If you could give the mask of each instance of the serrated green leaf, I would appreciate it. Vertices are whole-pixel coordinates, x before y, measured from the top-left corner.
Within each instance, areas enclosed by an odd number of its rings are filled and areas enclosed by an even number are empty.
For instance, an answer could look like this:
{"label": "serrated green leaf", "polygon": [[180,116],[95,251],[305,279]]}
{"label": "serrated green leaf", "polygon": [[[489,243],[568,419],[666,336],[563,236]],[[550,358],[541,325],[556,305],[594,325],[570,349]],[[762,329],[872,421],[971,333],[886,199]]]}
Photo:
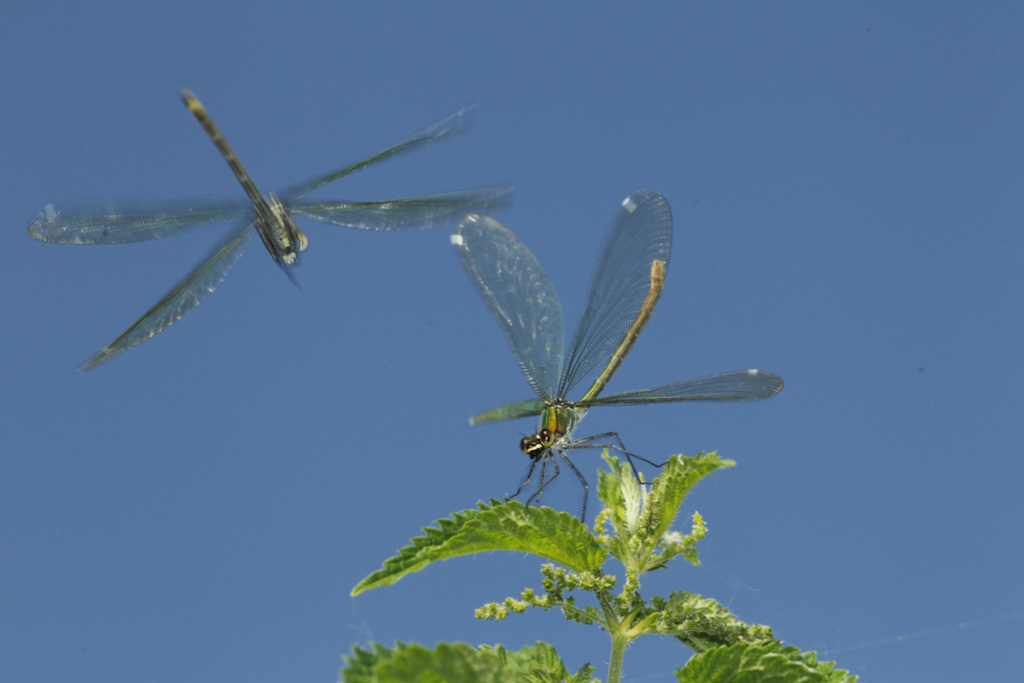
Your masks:
{"label": "serrated green leaf", "polygon": [[565,683],[600,683],[599,679],[595,678],[593,675],[595,668],[588,663],[586,663]]}
{"label": "serrated green leaf", "polygon": [[582,523],[567,513],[560,513],[548,508],[528,508],[517,501],[488,505],[481,504],[478,510],[469,510],[453,514],[451,519],[440,519],[437,528],[425,528],[425,536],[412,539],[412,545],[398,551],[398,556],[386,560],[382,568],[361,581],[352,591],[353,596],[369,589],[393,584],[407,574],[421,570],[433,562],[467,554],[505,550],[531,553],[547,558],[577,572],[596,571],[604,562],[606,553]]}
{"label": "serrated green leaf", "polygon": [[680,683],[823,683],[826,679],[817,671],[801,662],[789,658],[768,648],[744,644],[738,644],[733,646],[716,648],[695,656],[681,669],[677,670],[676,675]]}
{"label": "serrated green leaf", "polygon": [[672,592],[667,599],[656,597],[651,598],[652,609],[644,619],[649,619],[647,632],[662,635],[672,635],[698,653],[739,643],[754,644],[765,647],[779,645],[768,627],[748,624],[739,619],[717,601],[689,592]]}
{"label": "serrated green leaf", "polygon": [[669,529],[685,497],[697,482],[709,474],[719,469],[736,465],[733,461],[723,460],[715,453],[702,453],[695,456],[689,457],[678,455],[671,458],[664,466],[662,472],[653,482],[650,497],[657,501],[649,537],[656,541]]}
{"label": "serrated green leaf", "polygon": [[[518,652],[508,654],[510,666],[506,670],[518,672],[521,678],[508,680],[522,680],[528,683],[561,683],[567,680],[573,681],[577,677],[570,679],[568,670],[558,655],[554,647],[546,643],[538,641],[532,646],[527,646]],[[583,669],[591,669],[588,665],[584,665]],[[580,683],[583,681],[591,679],[581,679]]]}
{"label": "serrated green leaf", "polygon": [[793,661],[798,661],[815,670],[829,683],[855,683],[857,676],[849,675],[848,671],[835,668],[835,663],[830,661],[817,661],[817,652],[811,651],[801,652],[798,648],[791,646],[779,649],[779,653]]}
{"label": "serrated green leaf", "polygon": [[344,664],[339,671],[339,676],[348,683],[371,683],[374,679],[373,668],[382,657],[390,657],[390,650],[374,643],[372,651],[353,646],[353,652],[342,657]]}
{"label": "serrated green leaf", "polygon": [[[440,644],[432,650],[417,644],[396,644],[395,648],[388,648],[375,644],[372,651],[355,648],[352,654],[344,657],[345,663],[339,673],[344,683],[446,683],[452,681],[490,683],[521,680],[542,683],[568,680],[569,673],[552,646],[539,642],[515,652],[506,651],[504,647],[483,645],[476,648],[464,643]],[[588,679],[573,678],[580,683]]]}
{"label": "serrated green leaf", "polygon": [[447,547],[454,555],[502,550],[532,553],[546,558],[577,572],[597,571],[604,564],[606,553],[583,523],[570,514],[547,508],[527,507],[515,500],[486,511],[466,525],[461,533],[449,541]]}
{"label": "serrated green leaf", "polygon": [[377,682],[412,683],[448,683],[452,681],[497,681],[508,680],[503,674],[504,667],[500,659],[492,653],[481,654],[467,644],[439,644],[433,651],[416,644],[399,649],[394,656],[380,662],[374,671]]}
{"label": "serrated green leaf", "polygon": [[352,597],[371,588],[392,584],[407,573],[418,571],[437,559],[446,542],[459,534],[466,523],[480,515],[482,511],[490,508],[483,504],[479,504],[479,510],[466,510],[452,515],[452,519],[443,519],[438,522],[439,528],[424,528],[425,536],[412,538],[412,545],[400,549],[397,557],[390,558],[384,562],[383,567],[360,582],[351,592]]}

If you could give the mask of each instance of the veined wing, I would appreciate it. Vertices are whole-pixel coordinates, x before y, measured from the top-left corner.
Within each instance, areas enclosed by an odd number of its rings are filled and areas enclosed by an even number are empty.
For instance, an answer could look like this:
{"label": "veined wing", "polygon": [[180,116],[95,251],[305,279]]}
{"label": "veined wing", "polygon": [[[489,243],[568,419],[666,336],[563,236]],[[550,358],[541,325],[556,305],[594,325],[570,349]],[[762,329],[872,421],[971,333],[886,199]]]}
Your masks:
{"label": "veined wing", "polygon": [[29,223],[28,234],[35,239],[47,242],[74,244],[116,244],[156,239],[216,222],[237,217],[252,209],[250,204],[238,202],[222,202],[215,204],[199,205],[188,208],[177,207],[160,210],[124,207],[120,208],[111,207],[93,210],[63,212],[50,204]]}
{"label": "veined wing", "polygon": [[545,401],[541,399],[530,399],[506,405],[476,415],[470,418],[470,424],[473,425],[485,422],[499,421],[540,415],[546,405]]}
{"label": "veined wing", "polygon": [[671,249],[672,227],[671,211],[665,197],[651,190],[642,190],[632,194],[622,202],[613,220],[600,250],[585,309],[568,352],[557,395],[563,398],[580,381],[601,365],[607,363],[643,307],[651,287],[651,268],[654,260],[661,260],[667,269]]}
{"label": "veined wing", "polygon": [[502,210],[510,206],[514,189],[509,186],[501,186],[374,202],[336,202],[302,203],[288,207],[293,213],[323,222],[354,228],[380,230],[417,228],[427,228],[446,223],[450,223],[470,212]]}
{"label": "veined wing", "polygon": [[243,253],[245,245],[254,233],[252,223],[243,223],[226,235],[203,261],[143,316],[117,338],[82,366],[81,370],[90,370],[161,332],[197,305],[216,288]]}
{"label": "veined wing", "polygon": [[620,392],[604,395],[589,401],[582,401],[576,404],[580,409],[600,405],[622,405],[680,401],[750,401],[768,398],[778,393],[783,387],[783,379],[776,374],[766,371],[752,369],[715,374],[682,381],[650,389]]}
{"label": "veined wing", "polygon": [[388,148],[356,163],[311,180],[290,187],[278,194],[285,203],[292,202],[342,177],[364,169],[368,166],[411,150],[418,149],[468,131],[472,123],[475,105],[469,105],[419,131],[411,136]]}
{"label": "veined wing", "polygon": [[527,381],[540,398],[554,398],[562,362],[564,335],[563,317],[557,295],[548,276],[536,258],[514,234],[492,218],[480,215],[466,216],[450,237],[467,273],[506,336],[511,350]]}

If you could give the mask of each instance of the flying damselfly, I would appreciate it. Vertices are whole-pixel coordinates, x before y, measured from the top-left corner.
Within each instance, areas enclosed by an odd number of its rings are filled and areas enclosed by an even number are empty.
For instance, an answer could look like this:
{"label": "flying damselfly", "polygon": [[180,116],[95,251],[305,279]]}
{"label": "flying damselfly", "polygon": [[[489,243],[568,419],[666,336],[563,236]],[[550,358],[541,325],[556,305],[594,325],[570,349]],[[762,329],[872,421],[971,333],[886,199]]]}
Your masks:
{"label": "flying damselfly", "polygon": [[181,94],[186,105],[210,137],[247,193],[249,201],[178,205],[163,209],[122,207],[96,210],[61,212],[50,204],[29,224],[28,233],[40,241],[74,244],[115,244],[159,238],[214,223],[237,219],[238,223],[191,272],[129,328],[81,367],[87,371],[163,331],[208,296],[236,263],[253,233],[258,234],[269,254],[295,284],[293,269],[308,240],[293,218],[299,216],[346,227],[374,230],[426,228],[455,221],[470,211],[502,209],[511,202],[511,187],[492,187],[381,201],[301,201],[305,196],[338,179],[389,158],[449,138],[468,129],[473,107],[464,108],[386,149],[356,163],[266,196],[262,195],[199,100],[186,89]]}

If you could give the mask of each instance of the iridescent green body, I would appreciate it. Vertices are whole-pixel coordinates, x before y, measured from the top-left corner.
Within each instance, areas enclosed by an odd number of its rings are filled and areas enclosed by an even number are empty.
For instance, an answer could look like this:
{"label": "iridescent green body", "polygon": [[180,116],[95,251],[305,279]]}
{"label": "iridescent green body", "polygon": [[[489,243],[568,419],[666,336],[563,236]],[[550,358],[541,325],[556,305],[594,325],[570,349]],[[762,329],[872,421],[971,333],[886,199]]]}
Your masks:
{"label": "iridescent green body", "polygon": [[545,406],[541,415],[539,428],[536,433],[525,437],[521,440],[520,447],[521,451],[535,461],[542,457],[557,443],[568,436],[585,414],[586,409],[578,410],[571,403],[559,401]]}

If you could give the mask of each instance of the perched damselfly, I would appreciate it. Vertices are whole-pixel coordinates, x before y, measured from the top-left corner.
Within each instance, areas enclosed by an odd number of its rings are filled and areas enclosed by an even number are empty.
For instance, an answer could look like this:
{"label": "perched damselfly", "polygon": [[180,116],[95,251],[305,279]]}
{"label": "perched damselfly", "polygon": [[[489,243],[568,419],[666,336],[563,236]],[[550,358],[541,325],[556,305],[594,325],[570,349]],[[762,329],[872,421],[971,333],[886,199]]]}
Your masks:
{"label": "perched damselfly", "polygon": [[[492,218],[481,215],[466,216],[451,237],[465,269],[506,336],[515,359],[538,398],[508,404],[472,417],[471,424],[540,415],[539,431],[522,439],[520,448],[531,460],[529,471],[513,497],[523,490],[540,464],[539,483],[526,504],[535,503],[560,470],[557,454],[576,476],[584,489],[581,518],[585,521],[588,483],[565,451],[576,448],[610,448],[622,452],[633,465],[633,458],[656,464],[627,451],[617,433],[611,432],[574,440],[571,433],[590,408],[605,405],[627,405],[679,401],[748,401],[771,397],[783,388],[783,380],[774,373],[758,370],[744,370],[715,374],[647,389],[600,395],[643,329],[662,290],[671,249],[672,221],[668,202],[657,192],[646,190],[633,193],[621,203],[602,245],[582,318],[565,355],[561,305],[551,282],[538,260],[514,234]],[[572,402],[566,398],[571,390],[600,366],[602,370],[581,399]]]}
{"label": "perched damselfly", "polygon": [[215,289],[238,260],[251,236],[256,232],[274,260],[294,283],[292,268],[308,240],[293,218],[299,216],[346,227],[375,230],[426,228],[452,222],[472,211],[503,209],[511,202],[511,187],[492,187],[381,201],[316,202],[299,200],[329,183],[391,157],[438,142],[468,130],[473,109],[469,106],[431,125],[400,142],[354,164],[265,196],[261,193],[199,100],[187,89],[181,93],[186,106],[209,135],[248,195],[249,201],[190,204],[179,203],[168,209],[107,208],[96,210],[62,212],[50,204],[28,225],[29,236],[42,241],[72,244],[116,244],[160,238],[202,226],[230,220],[238,221],[202,262],[122,334],[82,366],[86,371],[158,334],[187,313]]}

